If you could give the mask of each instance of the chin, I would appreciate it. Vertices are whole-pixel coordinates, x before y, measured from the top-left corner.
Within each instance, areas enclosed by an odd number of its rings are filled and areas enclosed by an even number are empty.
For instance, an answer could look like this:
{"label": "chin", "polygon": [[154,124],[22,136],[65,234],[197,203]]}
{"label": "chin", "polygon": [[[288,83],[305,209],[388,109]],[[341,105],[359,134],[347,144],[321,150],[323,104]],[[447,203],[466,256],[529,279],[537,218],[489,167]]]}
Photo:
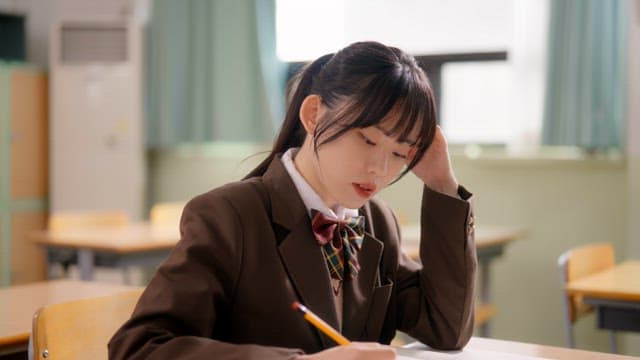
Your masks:
{"label": "chin", "polygon": [[342,206],[346,208],[357,209],[358,209],[370,200],[365,200],[359,199],[361,200],[352,200],[344,202],[343,202]]}

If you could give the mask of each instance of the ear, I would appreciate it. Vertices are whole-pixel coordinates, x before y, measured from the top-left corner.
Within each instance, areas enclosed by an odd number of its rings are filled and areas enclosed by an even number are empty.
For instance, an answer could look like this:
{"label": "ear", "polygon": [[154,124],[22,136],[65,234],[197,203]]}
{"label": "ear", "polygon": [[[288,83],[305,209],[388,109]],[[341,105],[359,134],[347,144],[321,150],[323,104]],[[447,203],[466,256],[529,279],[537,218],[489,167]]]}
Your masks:
{"label": "ear", "polygon": [[308,95],[303,101],[300,108],[299,115],[302,124],[308,134],[313,134],[315,130],[321,114],[321,106],[322,104],[320,96],[316,95]]}

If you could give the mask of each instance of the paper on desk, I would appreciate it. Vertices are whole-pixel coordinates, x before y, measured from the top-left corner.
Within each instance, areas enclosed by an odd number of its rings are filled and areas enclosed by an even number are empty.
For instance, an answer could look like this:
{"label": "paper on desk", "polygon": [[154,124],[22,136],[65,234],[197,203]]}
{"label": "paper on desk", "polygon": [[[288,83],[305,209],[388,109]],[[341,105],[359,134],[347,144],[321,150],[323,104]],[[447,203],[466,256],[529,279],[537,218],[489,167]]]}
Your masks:
{"label": "paper on desk", "polygon": [[424,350],[401,348],[396,348],[397,355],[396,360],[414,360],[418,359],[437,360],[483,360],[487,359],[498,360],[523,360],[544,359],[546,358],[528,356],[494,351],[470,349],[461,351],[447,352],[441,352],[428,350]]}

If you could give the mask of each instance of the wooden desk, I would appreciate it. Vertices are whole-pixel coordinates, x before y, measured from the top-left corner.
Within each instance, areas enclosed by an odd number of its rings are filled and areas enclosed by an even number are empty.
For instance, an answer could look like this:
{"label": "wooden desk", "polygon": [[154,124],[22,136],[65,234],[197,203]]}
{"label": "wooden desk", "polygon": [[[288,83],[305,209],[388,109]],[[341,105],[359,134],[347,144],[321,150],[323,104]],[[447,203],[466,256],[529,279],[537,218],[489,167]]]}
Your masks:
{"label": "wooden desk", "polygon": [[[116,266],[125,267],[133,265],[142,266],[155,266],[165,259],[169,252],[179,239],[179,230],[173,226],[160,226],[147,223],[138,223],[123,227],[111,228],[105,227],[58,231],[43,231],[32,233],[31,238],[48,249],[57,248],[66,248],[78,251],[78,263],[81,280],[92,280],[94,268],[94,254],[98,252],[113,256]],[[507,244],[526,233],[521,229],[484,226],[477,226],[475,235],[479,262],[479,278],[480,300],[477,311],[480,328],[480,334],[485,337],[489,336],[489,320],[494,314],[496,310],[491,304],[490,283],[490,263],[493,259],[502,255]],[[420,230],[418,225],[402,227],[403,249],[408,255],[414,258],[419,258],[418,252],[420,236]],[[50,268],[55,264],[49,263]]]}
{"label": "wooden desk", "polygon": [[465,348],[460,352],[437,352],[429,351],[425,345],[418,343],[412,343],[398,350],[398,355],[406,356],[404,358],[425,359],[512,359],[528,359],[545,358],[549,359],[612,360],[617,360],[632,359],[632,357],[628,356],[549,346],[511,341],[473,337]]}
{"label": "wooden desk", "polygon": [[85,298],[103,296],[134,288],[122,285],[66,280],[56,280],[0,288],[0,355],[26,351],[31,330],[33,316],[36,310],[42,306],[56,303]]}
{"label": "wooden desk", "polygon": [[[128,226],[118,227],[101,227],[54,231],[40,231],[29,234],[31,238],[39,244],[49,249],[59,248],[76,250],[78,254],[78,265],[80,272],[80,279],[85,280],[92,280],[94,268],[94,253],[108,254],[113,258],[115,265],[123,268],[131,265],[146,266],[157,266],[168,254],[178,241],[180,237],[178,228],[174,226],[153,225],[146,222],[132,224]],[[54,265],[49,261],[50,268]]]}
{"label": "wooden desk", "polygon": [[591,275],[568,283],[566,289],[569,294],[582,296],[585,303],[593,305],[596,310],[598,327],[603,329],[640,332],[640,261],[628,261],[620,264],[608,270]]}
{"label": "wooden desk", "polygon": [[[476,313],[483,316],[477,317],[476,321],[480,326],[480,335],[483,337],[489,337],[490,331],[488,320],[495,314],[496,310],[491,304],[491,288],[490,265],[491,261],[503,254],[505,246],[515,239],[525,236],[526,232],[524,229],[494,226],[476,226],[475,231],[475,237],[479,266],[479,296],[480,302],[477,306]],[[403,226],[401,229],[403,241],[402,247],[404,252],[414,259],[419,259],[420,226],[416,224],[415,225]]]}

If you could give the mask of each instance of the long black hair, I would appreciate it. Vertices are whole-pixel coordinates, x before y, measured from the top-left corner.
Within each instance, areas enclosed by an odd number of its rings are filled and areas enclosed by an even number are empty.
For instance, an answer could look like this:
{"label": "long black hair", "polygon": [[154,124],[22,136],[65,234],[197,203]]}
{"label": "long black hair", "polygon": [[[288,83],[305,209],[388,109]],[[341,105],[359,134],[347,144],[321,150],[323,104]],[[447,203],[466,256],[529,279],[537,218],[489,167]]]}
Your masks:
{"label": "long black hair", "polygon": [[422,157],[431,143],[435,133],[437,116],[435,97],[427,77],[414,58],[398,49],[375,42],[356,42],[333,54],[324,55],[303,68],[290,85],[292,93],[283,125],[268,157],[244,178],[261,176],[277,154],[285,152],[289,148],[302,146],[307,133],[301,123],[299,115],[301,106],[305,98],[312,94],[318,95],[327,109],[328,116],[319,121],[314,133],[314,151],[320,146],[338,138],[350,129],[377,126],[393,111],[401,116],[387,135],[397,137],[399,141],[406,141],[409,135],[414,129],[419,128],[418,137],[415,144],[417,154],[397,179],[409,172]]}

